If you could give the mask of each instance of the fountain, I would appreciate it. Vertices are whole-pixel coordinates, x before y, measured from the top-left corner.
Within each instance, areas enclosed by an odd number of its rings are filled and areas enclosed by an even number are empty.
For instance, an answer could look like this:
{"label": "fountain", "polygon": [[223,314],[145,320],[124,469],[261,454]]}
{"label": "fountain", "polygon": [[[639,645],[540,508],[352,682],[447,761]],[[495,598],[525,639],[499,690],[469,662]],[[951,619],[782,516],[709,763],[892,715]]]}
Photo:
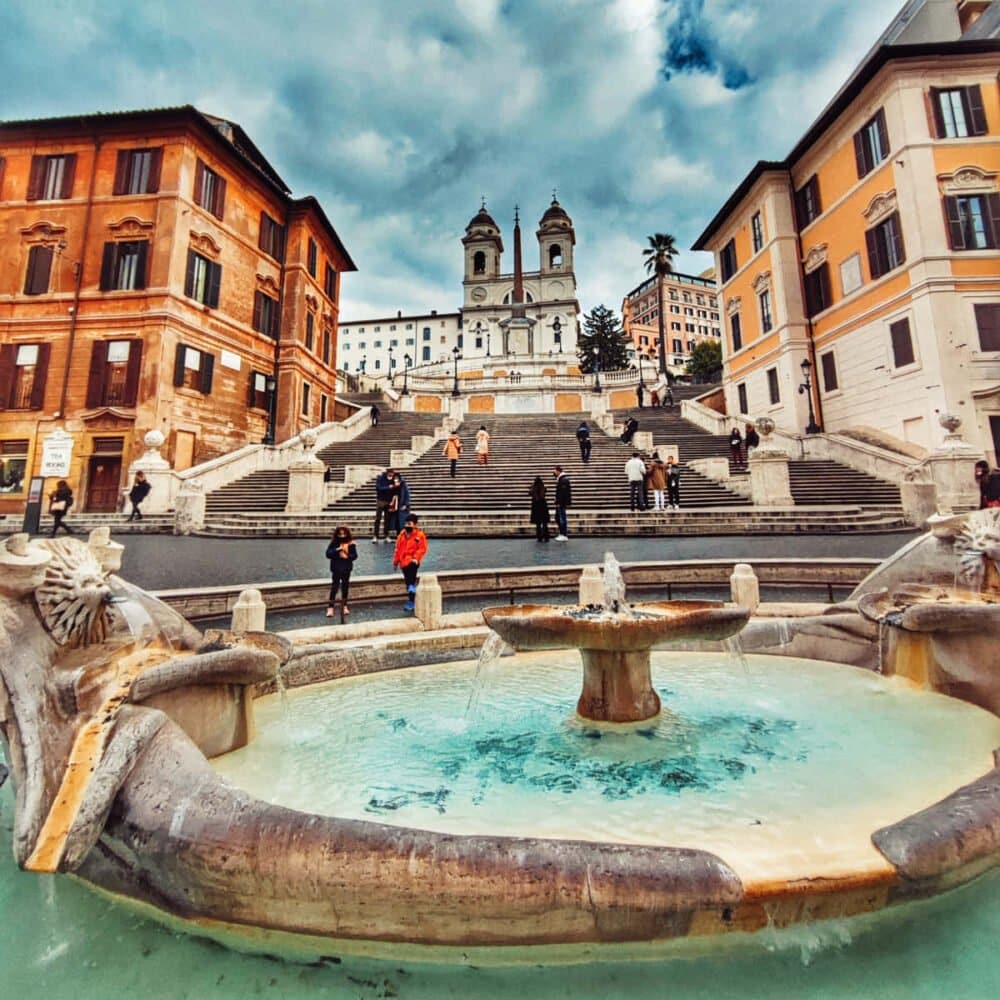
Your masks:
{"label": "fountain", "polygon": [[[659,647],[702,644],[738,633],[747,612],[705,602],[627,606],[610,560],[605,573],[612,590],[599,607],[492,609],[486,619],[520,651],[501,705],[475,703],[488,731],[463,720],[469,700],[462,684],[443,715],[449,732],[470,731],[481,759],[494,759],[486,780],[509,784],[514,770],[550,821],[467,830],[452,826],[448,799],[467,759],[466,744],[455,742],[442,766],[440,788],[407,790],[418,817],[435,813],[441,821],[389,821],[406,810],[399,796],[364,791],[357,814],[267,801],[237,770],[237,759],[267,744],[278,727],[296,744],[309,738],[312,721],[255,730],[253,703],[261,684],[333,693],[329,706],[357,701],[371,714],[333,756],[357,771],[359,739],[377,728],[391,737],[371,767],[386,777],[411,758],[419,765],[449,733],[428,736],[389,699],[417,682],[429,685],[420,706],[444,702],[451,667],[384,672],[441,657],[429,636],[426,651],[298,646],[267,634],[201,636],[170,609],[115,576],[121,554],[105,537],[38,542],[16,535],[0,547],[0,720],[16,795],[13,850],[19,866],[69,873],[190,929],[268,951],[290,949],[314,956],[380,950],[393,955],[463,955],[486,961],[592,960],[626,947],[646,957],[667,944],[869,912],[955,887],[996,865],[1000,785],[990,754],[1000,741],[997,717],[958,700],[917,692],[930,705],[934,721],[917,723],[885,707],[891,683],[862,672],[786,658],[729,673],[695,655],[659,652]],[[820,744],[834,745],[854,714],[854,696],[867,702],[865,760],[879,757],[880,707],[886,718],[886,743],[921,757],[921,782],[902,783],[890,798],[891,775],[881,772],[851,823],[851,845],[803,849],[802,798],[831,779],[800,769],[814,750],[785,736],[814,729]],[[781,656],[844,650],[843,663],[879,658],[865,594],[933,559],[910,555],[886,562],[848,606],[780,625],[754,620],[742,635],[752,651],[782,636]],[[560,823],[567,798],[584,783],[595,786],[598,806],[582,810],[600,819],[609,802],[636,800],[629,816],[581,833]],[[557,687],[541,757],[525,749],[544,730],[532,720],[533,690],[543,680]],[[584,665],[583,691],[572,719],[560,700],[574,669],[560,651],[580,647]],[[815,698],[807,723],[771,701],[786,686]],[[974,672],[953,694],[988,690],[989,662],[970,661],[962,668]],[[758,796],[758,779],[773,772],[788,811],[780,814]],[[832,771],[851,778],[835,800],[848,812],[857,796],[850,763],[834,754]],[[331,778],[328,736],[319,733],[321,782],[337,791],[342,777]],[[491,719],[528,720],[498,748]],[[739,809],[721,814],[719,800],[692,796],[736,789]],[[836,812],[811,816],[826,841],[839,824]],[[953,559],[958,526],[930,537]],[[649,795],[667,796],[676,808],[667,822]],[[391,739],[415,728],[417,740],[404,751]],[[962,522],[977,539],[986,528],[972,514]],[[935,584],[948,572],[940,567],[917,577]],[[679,821],[687,812],[702,824],[684,832]],[[731,816],[722,837],[712,814]],[[683,684],[709,678],[696,696]],[[980,607],[971,597],[953,620]],[[928,688],[946,674],[927,671]],[[756,705],[745,719],[737,706]]]}

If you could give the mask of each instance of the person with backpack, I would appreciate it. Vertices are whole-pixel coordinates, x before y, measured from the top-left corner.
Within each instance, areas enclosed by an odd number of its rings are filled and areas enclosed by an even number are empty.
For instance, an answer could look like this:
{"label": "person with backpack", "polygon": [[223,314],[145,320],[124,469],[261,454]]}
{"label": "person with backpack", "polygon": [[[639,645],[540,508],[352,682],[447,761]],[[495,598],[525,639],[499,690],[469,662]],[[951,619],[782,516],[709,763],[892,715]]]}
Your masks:
{"label": "person with backpack", "polygon": [[575,434],[579,444],[581,457],[584,464],[588,464],[590,459],[592,445],[590,428],[586,420],[582,420],[576,430]]}

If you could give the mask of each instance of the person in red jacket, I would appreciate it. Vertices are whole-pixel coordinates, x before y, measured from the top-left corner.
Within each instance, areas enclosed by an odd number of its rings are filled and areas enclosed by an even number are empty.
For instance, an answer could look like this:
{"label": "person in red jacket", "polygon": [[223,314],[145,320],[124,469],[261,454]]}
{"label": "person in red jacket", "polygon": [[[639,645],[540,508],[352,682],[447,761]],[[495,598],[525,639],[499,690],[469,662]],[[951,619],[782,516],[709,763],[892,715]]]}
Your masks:
{"label": "person in red jacket", "polygon": [[417,514],[409,514],[406,518],[403,531],[397,536],[393,559],[393,567],[402,570],[407,590],[407,602],[403,609],[411,613],[415,606],[414,602],[417,584],[419,566],[428,551],[427,536],[417,525],[419,520]]}

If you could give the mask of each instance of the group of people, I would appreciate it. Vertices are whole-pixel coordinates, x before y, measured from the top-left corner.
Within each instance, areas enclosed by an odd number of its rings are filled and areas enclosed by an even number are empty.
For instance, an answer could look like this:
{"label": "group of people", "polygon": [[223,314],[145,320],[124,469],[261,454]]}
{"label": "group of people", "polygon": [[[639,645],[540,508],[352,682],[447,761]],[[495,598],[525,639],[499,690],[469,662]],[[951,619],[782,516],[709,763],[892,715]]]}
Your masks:
{"label": "group of people", "polygon": [[673,455],[669,455],[664,463],[657,452],[647,455],[635,450],[625,465],[625,474],[629,489],[630,511],[680,509],[680,469]]}
{"label": "group of people", "polygon": [[[536,476],[530,491],[530,519],[536,530],[536,542],[547,542],[551,539],[549,527],[551,520],[548,497],[548,489],[542,476]],[[570,477],[566,474],[562,467],[557,465],[552,472],[555,479],[554,504],[557,533],[554,540],[561,542],[568,541],[568,509],[572,504],[572,490]]]}
{"label": "group of people", "polygon": [[[464,449],[463,443],[456,432],[452,432],[446,441],[442,450],[442,455],[449,461],[450,475],[453,479],[457,476],[458,461]],[[490,435],[485,425],[481,425],[476,434],[474,449],[478,465],[487,466],[489,462],[490,446]]]}
{"label": "group of people", "polygon": [[[49,495],[49,511],[53,520],[50,534],[54,537],[60,528],[68,534],[75,533],[65,520],[74,502],[74,494],[66,479],[59,479],[54,490]],[[127,521],[142,520],[141,506],[151,490],[151,485],[143,471],[136,471],[133,483],[127,494],[132,508]]]}
{"label": "group of people", "polygon": [[759,446],[760,442],[759,436],[754,425],[747,423],[745,427],[745,433],[741,433],[738,426],[733,427],[729,436],[730,458],[733,466],[746,468],[752,451]]}
{"label": "group of people", "polygon": [[411,503],[409,487],[403,475],[394,469],[388,468],[377,476],[375,483],[376,507],[372,541],[376,543],[389,541],[397,538],[410,510]]}
{"label": "group of people", "polygon": [[[654,409],[663,407],[672,408],[674,404],[673,394],[667,382],[660,380],[650,388],[650,404]],[[636,388],[636,395],[638,408],[643,409],[645,400],[645,385],[640,382]]]}

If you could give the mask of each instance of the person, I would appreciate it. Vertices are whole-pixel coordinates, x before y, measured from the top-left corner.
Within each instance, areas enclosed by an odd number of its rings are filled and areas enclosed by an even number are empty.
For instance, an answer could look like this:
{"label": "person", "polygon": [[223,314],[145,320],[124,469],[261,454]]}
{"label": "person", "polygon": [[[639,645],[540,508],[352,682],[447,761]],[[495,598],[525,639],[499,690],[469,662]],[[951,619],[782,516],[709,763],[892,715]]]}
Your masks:
{"label": "person", "polygon": [[536,476],[530,491],[531,505],[531,522],[535,525],[537,542],[548,542],[550,538],[549,530],[550,514],[547,499],[547,489],[541,476]]}
{"label": "person", "polygon": [[759,446],[760,442],[759,436],[754,425],[748,423],[745,426],[744,442],[747,462],[749,459],[751,452]]}
{"label": "person", "polygon": [[636,395],[638,408],[642,409],[644,405],[644,385],[640,382],[636,388]]}
{"label": "person", "polygon": [[592,445],[590,429],[586,420],[582,420],[576,430],[576,437],[579,443],[581,458],[584,464],[588,464],[590,459]]}
{"label": "person", "polygon": [[392,474],[391,487],[391,496],[388,519],[389,525],[388,531],[390,539],[394,540],[402,529],[406,516],[410,511],[410,490],[407,482],[400,472],[396,472]]}
{"label": "person", "polygon": [[643,483],[646,472],[646,466],[638,451],[633,451],[631,458],[625,463],[625,473],[629,488],[629,495],[630,511],[644,510],[643,494]]}
{"label": "person", "polygon": [[61,526],[68,534],[74,534],[73,529],[63,522],[73,502],[73,492],[65,479],[59,479],[56,488],[50,495],[50,503],[49,510],[53,517],[53,525],[50,533],[54,537]]}
{"label": "person", "polygon": [[634,416],[628,415],[626,419],[623,431],[619,439],[626,444],[630,444],[635,434],[639,427],[639,422]]}
{"label": "person", "polygon": [[731,452],[731,462],[736,466],[744,465],[744,461],[742,449],[743,441],[742,435],[738,427],[734,426],[729,437],[729,444]]}
{"label": "person", "polygon": [[484,424],[481,426],[476,435],[475,450],[477,458],[477,463],[484,466],[488,465],[490,441],[490,436]]}
{"label": "person", "polygon": [[372,542],[377,544],[380,540],[379,533],[381,523],[383,531],[382,541],[388,541],[388,536],[391,518],[390,509],[394,476],[394,471],[390,468],[381,473],[375,480],[376,508]]}
{"label": "person", "polygon": [[666,469],[657,452],[653,452],[650,461],[648,471],[648,488],[652,495],[653,502],[652,506],[655,511],[663,511],[666,507],[665,497],[666,481]]}
{"label": "person", "polygon": [[452,432],[446,442],[441,453],[450,461],[450,474],[453,479],[457,474],[457,465],[458,459],[463,449],[462,443],[456,432]]}
{"label": "person", "polygon": [[679,496],[680,473],[680,468],[673,456],[668,456],[666,468],[667,502],[667,506],[676,510],[679,509],[680,495]]}
{"label": "person", "polygon": [[330,561],[331,585],[326,617],[333,617],[339,589],[342,599],[342,614],[347,616],[350,612],[348,604],[350,578],[354,563],[358,555],[351,531],[346,525],[341,525],[336,528],[326,549],[326,558]]}
{"label": "person", "polygon": [[137,471],[134,481],[128,495],[132,508],[128,521],[141,520],[142,516],[140,506],[150,492],[151,486],[143,471]]}
{"label": "person", "polygon": [[378,406],[373,402],[370,409],[370,418],[371,426],[374,427],[378,425],[380,417],[380,411]]}
{"label": "person", "polygon": [[555,507],[558,533],[555,540],[564,542],[568,540],[568,526],[567,509],[572,505],[571,484],[569,477],[558,464],[553,471],[556,478]]}
{"label": "person", "polygon": [[406,587],[407,599],[404,610],[411,613],[415,607],[415,595],[417,590],[419,566],[427,552],[428,546],[426,535],[418,526],[419,519],[417,515],[411,513],[406,518],[403,531],[397,537],[393,560],[394,568],[401,569]]}
{"label": "person", "polygon": [[980,460],[975,463],[975,480],[979,487],[980,495],[979,509],[985,509],[987,504],[986,499],[986,489],[989,476],[989,464],[984,460]]}
{"label": "person", "polygon": [[985,493],[985,508],[1000,508],[1000,470],[993,470],[988,476],[986,480]]}
{"label": "person", "polygon": [[659,408],[661,404],[659,394],[655,385],[654,385],[650,392],[650,400],[652,408]]}

